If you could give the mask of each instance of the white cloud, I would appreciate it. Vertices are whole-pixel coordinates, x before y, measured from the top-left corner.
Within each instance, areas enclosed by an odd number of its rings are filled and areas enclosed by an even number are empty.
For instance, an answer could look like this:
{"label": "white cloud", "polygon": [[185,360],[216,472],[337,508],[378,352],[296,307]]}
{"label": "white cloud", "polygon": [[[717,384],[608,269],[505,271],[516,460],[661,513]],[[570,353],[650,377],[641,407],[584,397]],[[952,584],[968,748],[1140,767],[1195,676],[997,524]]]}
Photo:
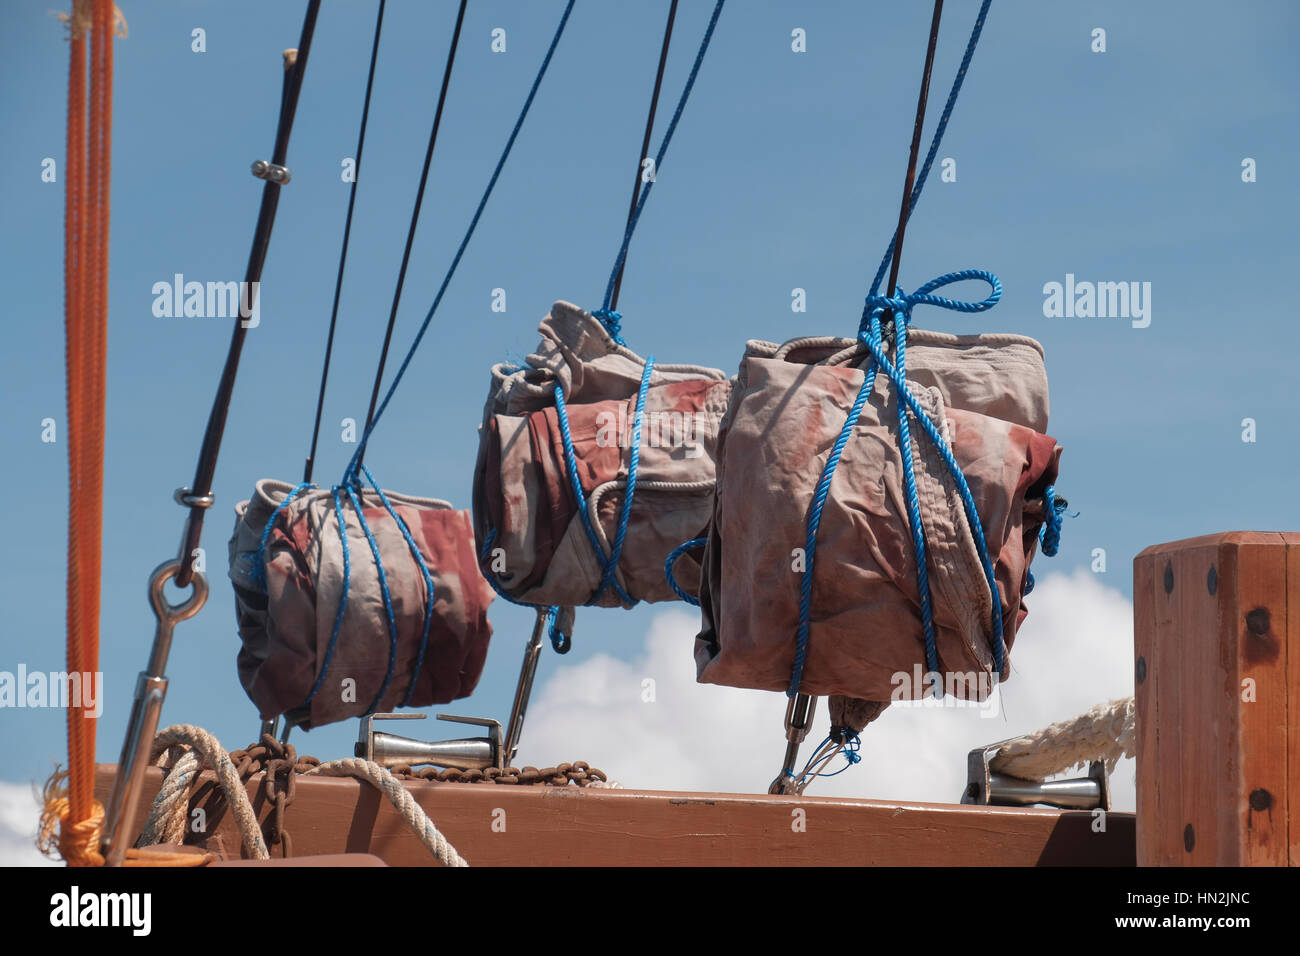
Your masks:
{"label": "white cloud", "polygon": [[31,783],[16,783],[0,781],[0,866],[24,866],[57,865],[38,851],[35,844],[41,807],[38,801],[35,785]]}
{"label": "white cloud", "polygon": [[[583,758],[629,788],[763,793],[777,773],[783,753],[784,695],[696,684],[691,650],[698,618],[674,607],[653,617],[642,655],[630,664],[602,654],[555,672],[535,693],[520,750],[521,761],[540,766]],[[809,794],[952,803],[958,800],[964,786],[966,753],[975,747],[1029,732],[1082,712],[1100,702],[1133,694],[1132,613],[1130,601],[1082,568],[1071,574],[1045,574],[1028,600],[1030,612],[1012,651],[1012,678],[996,691],[1001,711],[991,718],[971,709],[890,708],[861,734],[863,762],[835,778],[814,781]],[[1114,809],[1134,809],[1134,761],[1124,760],[1112,778]],[[824,705],[801,753],[804,760],[826,732],[828,720]],[[655,702],[643,702],[643,680],[654,680]]]}

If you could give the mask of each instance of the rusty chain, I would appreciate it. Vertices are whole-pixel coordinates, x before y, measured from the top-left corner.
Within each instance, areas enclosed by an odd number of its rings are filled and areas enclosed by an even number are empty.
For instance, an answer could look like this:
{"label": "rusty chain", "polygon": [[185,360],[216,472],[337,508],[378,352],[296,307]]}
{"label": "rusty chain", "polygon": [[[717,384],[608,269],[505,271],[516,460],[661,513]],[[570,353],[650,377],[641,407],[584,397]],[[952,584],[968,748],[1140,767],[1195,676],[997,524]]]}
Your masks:
{"label": "rusty chain", "polygon": [[509,767],[503,770],[493,767],[478,770],[438,769],[434,767],[427,767],[415,770],[406,764],[390,768],[394,775],[405,778],[454,783],[492,783],[508,785],[528,785],[567,786],[571,784],[580,787],[607,782],[606,774],[582,761],[541,769],[530,766],[522,768]]}
{"label": "rusty chain", "polygon": [[[258,742],[229,754],[241,782],[245,784],[257,774],[262,773],[261,796],[273,810],[263,825],[263,834],[269,850],[278,845],[284,858],[293,856],[292,837],[284,825],[284,813],[294,801],[297,777],[321,765],[321,760],[313,756],[299,755],[293,745],[283,744],[272,735],[264,733]],[[530,785],[587,787],[608,782],[606,774],[582,761],[545,768],[526,766],[522,768],[460,770],[452,768],[423,767],[417,770],[406,764],[388,768],[393,775],[404,779],[467,784],[488,783],[523,786]],[[208,780],[196,790],[190,801],[190,812],[206,798],[211,802],[224,800],[215,783]]]}

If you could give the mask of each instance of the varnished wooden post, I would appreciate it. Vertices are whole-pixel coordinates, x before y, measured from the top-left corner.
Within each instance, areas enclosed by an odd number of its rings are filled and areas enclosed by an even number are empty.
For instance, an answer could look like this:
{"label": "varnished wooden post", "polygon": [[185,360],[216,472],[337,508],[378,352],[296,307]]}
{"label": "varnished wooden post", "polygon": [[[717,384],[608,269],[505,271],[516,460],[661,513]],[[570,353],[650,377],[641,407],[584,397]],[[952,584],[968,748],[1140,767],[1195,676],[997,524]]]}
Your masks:
{"label": "varnished wooden post", "polygon": [[1135,669],[1138,733],[1137,774],[1137,859],[1139,865],[1300,865],[1300,717],[1300,533],[1231,532],[1153,546],[1137,556],[1134,565]]}

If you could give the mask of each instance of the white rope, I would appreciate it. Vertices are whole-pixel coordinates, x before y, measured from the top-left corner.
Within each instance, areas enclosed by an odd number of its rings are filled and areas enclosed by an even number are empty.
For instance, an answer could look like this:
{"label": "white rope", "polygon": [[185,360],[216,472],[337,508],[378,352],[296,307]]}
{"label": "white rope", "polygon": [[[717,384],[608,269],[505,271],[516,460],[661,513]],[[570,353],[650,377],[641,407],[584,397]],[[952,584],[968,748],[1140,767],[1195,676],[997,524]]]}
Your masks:
{"label": "white rope", "polygon": [[135,846],[143,847],[166,843],[182,844],[184,840],[190,790],[201,769],[201,761],[195,750],[185,750],[172,764],[156,797],[143,831]]}
{"label": "white rope", "polygon": [[385,768],[374,762],[356,758],[347,758],[320,764],[303,775],[351,776],[370,783],[386,796],[425,845],[441,863],[452,867],[465,867],[469,865],[437,829],[428,816],[398,779]]}
{"label": "white rope", "polygon": [[1135,756],[1136,750],[1135,734],[1136,714],[1134,699],[1132,697],[1099,705],[1074,718],[1058,722],[1042,730],[1013,739],[1001,745],[989,765],[991,770],[1026,780],[1039,781],[1094,760],[1104,761],[1108,773],[1112,772],[1121,758]]}
{"label": "white rope", "polygon": [[182,842],[187,818],[189,788],[197,777],[202,764],[212,767],[240,832],[244,847],[254,859],[267,860],[269,856],[256,815],[236,769],[228,754],[215,737],[201,728],[191,725],[172,725],[159,732],[154,741],[150,759],[151,764],[168,748],[182,746],[190,749],[177,761],[168,774],[151,810],[144,832],[137,846],[146,846],[164,842]]}

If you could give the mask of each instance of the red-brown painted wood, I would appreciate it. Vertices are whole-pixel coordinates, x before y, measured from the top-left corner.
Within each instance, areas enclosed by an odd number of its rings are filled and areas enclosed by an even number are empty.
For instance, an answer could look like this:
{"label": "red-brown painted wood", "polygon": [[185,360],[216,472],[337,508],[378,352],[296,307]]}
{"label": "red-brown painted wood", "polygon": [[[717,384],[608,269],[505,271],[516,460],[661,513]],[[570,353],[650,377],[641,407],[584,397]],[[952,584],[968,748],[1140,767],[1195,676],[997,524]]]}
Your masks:
{"label": "red-brown painted wood", "polygon": [[1299,799],[1297,710],[1300,700],[1300,567],[1289,557],[1300,544],[1300,533],[1232,532],[1153,546],[1137,556],[1134,566],[1135,651],[1137,656],[1138,790],[1138,865],[1285,865],[1299,862],[1294,802]]}
{"label": "red-brown painted wood", "polygon": [[[1135,822],[1133,814],[1108,813],[1101,833],[1091,813],[872,801],[855,799],[512,786],[447,784],[419,780],[407,782],[409,790],[452,844],[473,865],[837,865],[1133,865],[1135,858]],[[296,855],[370,853],[391,865],[428,865],[434,861],[389,803],[373,787],[355,780],[305,777],[297,780],[295,801],[284,816]],[[217,828],[202,844],[225,858],[238,858],[240,842],[228,812],[210,823]],[[148,768],[138,832],[163,776],[159,768]],[[96,791],[103,800],[111,788],[115,766],[99,766]],[[249,783],[250,797],[258,794],[260,777]],[[253,800],[263,821],[269,809]]]}

